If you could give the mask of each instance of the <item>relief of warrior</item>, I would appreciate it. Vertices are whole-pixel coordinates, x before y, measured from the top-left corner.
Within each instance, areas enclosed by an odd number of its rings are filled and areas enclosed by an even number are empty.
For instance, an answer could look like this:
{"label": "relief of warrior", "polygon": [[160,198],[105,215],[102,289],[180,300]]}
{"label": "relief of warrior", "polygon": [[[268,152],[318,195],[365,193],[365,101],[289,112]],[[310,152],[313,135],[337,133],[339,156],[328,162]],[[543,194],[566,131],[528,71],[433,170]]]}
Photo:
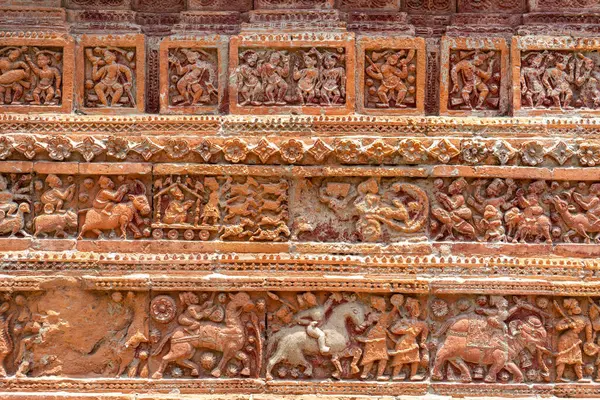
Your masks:
{"label": "relief of warrior", "polygon": [[537,52],[526,56],[529,60],[529,65],[522,67],[520,80],[521,88],[521,92],[527,101],[528,105],[534,108],[541,107],[546,99],[546,94],[542,78],[545,69],[544,60],[547,54],[546,52],[542,53],[537,53]]}
{"label": "relief of warrior", "polygon": [[238,91],[240,96],[239,103],[242,106],[250,104],[254,106],[258,106],[262,104],[261,97],[263,93],[263,87],[260,79],[261,75],[257,66],[258,54],[254,51],[249,50],[240,54],[241,60],[243,61],[236,70]]}
{"label": "relief of warrior", "polygon": [[[483,109],[484,104],[490,90],[486,82],[492,77],[494,62],[494,52],[484,53],[480,53],[476,51],[472,60],[468,59],[464,59],[455,64],[451,70],[451,79],[453,86],[450,94],[460,92],[465,107],[469,109],[473,108],[471,101],[471,96],[474,92],[477,99],[476,109]],[[483,70],[483,64],[490,59],[487,70]],[[459,75],[462,81],[462,88],[459,88]]]}
{"label": "relief of warrior", "polygon": [[569,60],[571,56],[558,54],[556,55],[549,56],[549,60],[556,59],[555,67],[548,68],[543,74],[542,81],[546,89],[546,93],[552,98],[555,107],[559,108],[570,109],[574,108],[570,104],[573,98],[573,92],[570,86],[570,83],[574,82],[574,69],[571,63],[570,73],[565,72],[569,64]]}
{"label": "relief of warrior", "polygon": [[[404,80],[408,77],[408,65],[413,59],[415,54],[415,50],[411,49],[407,56],[405,51],[379,53],[373,52],[372,59],[367,57],[371,64],[365,69],[368,76],[382,82],[377,90],[377,94],[381,103],[377,103],[377,107],[386,108],[390,107],[390,103],[395,92],[396,95],[395,100],[395,106],[401,108],[405,108],[404,100],[408,92],[408,89]],[[383,55],[386,61],[380,66],[374,63]]]}
{"label": "relief of warrior", "polygon": [[346,75],[344,67],[336,67],[337,61],[342,58],[339,55],[328,52],[323,56],[323,66],[320,71],[321,87],[321,105],[326,106],[336,105],[344,100],[346,93]]}

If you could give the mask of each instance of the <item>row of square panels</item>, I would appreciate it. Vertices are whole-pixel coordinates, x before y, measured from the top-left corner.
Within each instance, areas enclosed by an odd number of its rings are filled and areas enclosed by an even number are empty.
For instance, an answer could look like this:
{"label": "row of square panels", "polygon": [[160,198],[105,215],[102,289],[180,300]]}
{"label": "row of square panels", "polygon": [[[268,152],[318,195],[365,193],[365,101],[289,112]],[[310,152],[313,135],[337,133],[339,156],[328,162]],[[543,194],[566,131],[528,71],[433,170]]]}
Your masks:
{"label": "row of square panels", "polygon": [[[424,115],[425,92],[435,79],[425,79],[429,61],[424,38],[373,36],[355,38],[354,33],[257,33],[234,36],[214,35],[165,38],[159,46],[159,78],[161,114],[211,114],[229,111],[234,114],[314,114],[341,115],[355,113],[390,115]],[[439,70],[439,109],[441,115],[480,116],[507,115],[512,106],[513,115],[580,114],[597,114],[600,108],[599,38],[539,37],[513,37],[511,47],[504,38],[442,37]],[[77,38],[59,34],[19,35],[5,34],[0,40],[0,112],[71,112],[73,108],[85,113],[109,114],[144,113],[146,74],[145,36],[140,34],[118,35],[84,35]],[[429,64],[429,73],[437,70]]]}

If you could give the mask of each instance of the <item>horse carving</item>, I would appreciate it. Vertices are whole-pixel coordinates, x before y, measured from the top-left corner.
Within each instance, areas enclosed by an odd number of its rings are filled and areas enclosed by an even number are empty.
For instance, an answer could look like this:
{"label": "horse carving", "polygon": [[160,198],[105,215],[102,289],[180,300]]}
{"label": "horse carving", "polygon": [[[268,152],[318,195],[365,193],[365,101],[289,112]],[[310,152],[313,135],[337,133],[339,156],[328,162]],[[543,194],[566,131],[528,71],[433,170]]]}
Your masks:
{"label": "horse carving", "polygon": [[229,293],[230,300],[225,309],[225,325],[209,322],[202,323],[194,334],[190,334],[185,327],[179,326],[164,337],[153,352],[153,356],[160,354],[167,342],[171,343],[168,353],[162,357],[158,370],[152,375],[152,379],[160,379],[169,363],[173,362],[190,369],[192,376],[199,376],[200,367],[192,359],[197,349],[208,349],[221,352],[223,356],[216,368],[212,370],[211,375],[218,378],[229,361],[234,357],[241,361],[243,366],[240,375],[250,376],[250,364],[248,355],[241,350],[246,342],[245,327],[240,315],[251,311],[254,305],[247,293],[240,292],[234,295]]}
{"label": "horse carving", "polygon": [[[331,375],[335,378],[340,379],[342,373],[341,358],[352,357],[351,366],[351,373],[359,373],[357,364],[363,351],[358,348],[350,348],[351,336],[347,326],[348,320],[361,331],[365,328],[365,306],[357,301],[352,301],[335,307],[326,321],[320,328],[325,334],[325,343],[330,349],[329,354],[337,370]],[[281,361],[285,361],[293,366],[303,366],[305,376],[312,376],[312,365],[305,359],[307,355],[315,356],[321,353],[316,339],[309,336],[304,326],[297,325],[284,328],[269,337],[266,354],[272,354],[268,361],[266,368],[266,379],[273,379],[272,372],[273,367]]]}
{"label": "horse carving", "polygon": [[141,194],[128,195],[129,202],[120,203],[116,204],[111,211],[110,215],[106,215],[100,210],[94,208],[81,211],[86,211],[83,225],[80,233],[78,239],[82,239],[84,234],[89,231],[94,232],[99,238],[103,238],[102,230],[114,230],[119,228],[123,240],[127,239],[127,228],[132,230],[135,238],[143,237],[137,225],[131,222],[142,223],[139,213],[144,216],[150,214],[151,210],[146,194],[146,189],[142,182],[136,179],[136,187],[140,188]]}

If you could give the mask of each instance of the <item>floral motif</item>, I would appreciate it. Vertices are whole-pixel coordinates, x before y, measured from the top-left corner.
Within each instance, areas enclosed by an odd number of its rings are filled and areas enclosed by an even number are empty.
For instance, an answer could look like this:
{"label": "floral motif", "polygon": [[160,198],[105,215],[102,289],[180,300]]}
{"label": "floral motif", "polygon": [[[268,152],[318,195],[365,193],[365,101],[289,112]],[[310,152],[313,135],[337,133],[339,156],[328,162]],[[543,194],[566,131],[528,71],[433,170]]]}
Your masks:
{"label": "floral motif", "polygon": [[343,139],[338,141],[335,148],[335,152],[337,157],[341,162],[346,163],[351,163],[356,162],[360,153],[360,144],[354,140],[348,139]]}
{"label": "floral motif", "polygon": [[199,154],[205,162],[208,162],[214,154],[218,153],[221,149],[210,141],[205,139],[204,139],[192,150]]}
{"label": "floral motif", "polygon": [[581,144],[579,147],[579,154],[578,152],[579,159],[582,165],[587,166],[593,167],[600,164],[600,146],[593,144]]}
{"label": "floral motif", "polygon": [[462,157],[464,161],[470,164],[476,164],[480,163],[485,160],[488,155],[488,149],[485,143],[479,140],[464,140],[461,145],[461,151]]}
{"label": "floral motif", "polygon": [[108,138],[106,146],[107,150],[107,154],[112,157],[122,160],[126,158],[129,151],[129,145],[128,141],[122,138],[112,136]]}
{"label": "floral motif", "polygon": [[290,139],[280,145],[281,158],[290,163],[295,163],[301,160],[304,156],[304,147],[303,143],[298,140],[294,139]]}
{"label": "floral motif", "polygon": [[453,157],[457,156],[460,152],[450,141],[446,139],[442,139],[433,143],[427,150],[429,154],[443,163],[448,163]]}
{"label": "floral motif", "polygon": [[495,157],[497,157],[501,164],[501,165],[505,165],[510,160],[514,157],[517,152],[513,147],[504,141],[498,140],[494,145],[492,151]]}
{"label": "floral motif", "polygon": [[431,304],[431,308],[432,312],[435,317],[439,318],[443,317],[447,315],[449,311],[449,308],[447,303],[445,300],[437,298],[437,299],[433,300]]}
{"label": "floral motif", "polygon": [[395,148],[382,140],[378,139],[369,145],[365,150],[368,157],[378,163],[381,164],[385,158],[389,156],[395,152]]}
{"label": "floral motif", "polygon": [[540,164],[543,162],[544,154],[545,154],[543,146],[537,141],[530,141],[523,144],[521,151],[521,156],[524,163],[531,166],[535,166]]}
{"label": "floral motif", "polygon": [[278,150],[278,148],[267,140],[263,138],[259,142],[251,151],[258,156],[262,163],[266,163],[271,156],[275,154]]}
{"label": "floral motif", "polygon": [[326,158],[333,150],[331,147],[324,143],[321,139],[317,139],[313,146],[309,148],[308,152],[311,156],[315,158],[315,160],[320,162]]}
{"label": "floral motif", "polygon": [[557,161],[561,166],[569,159],[573,156],[574,152],[571,146],[567,145],[564,141],[560,141],[549,150],[548,150],[547,154]]}
{"label": "floral motif", "polygon": [[13,150],[13,141],[11,138],[4,136],[0,136],[0,159],[4,160],[5,159],[10,156]]}
{"label": "floral motif", "polygon": [[61,161],[69,158],[73,149],[72,143],[64,137],[58,136],[54,136],[47,140],[47,150],[51,159]]}
{"label": "floral motif", "polygon": [[83,157],[86,162],[90,162],[95,156],[99,155],[104,151],[104,147],[100,144],[92,137],[86,137],[82,142],[77,144],[75,147],[77,150]]}
{"label": "floral motif", "polygon": [[405,163],[416,163],[420,161],[425,161],[426,157],[423,146],[420,141],[412,139],[403,139],[399,144],[399,153]]}
{"label": "floral motif", "polygon": [[189,153],[190,149],[187,141],[183,139],[169,139],[164,149],[166,154],[171,158],[176,159],[182,158]]}
{"label": "floral motif", "polygon": [[132,149],[133,151],[139,154],[147,161],[155,154],[156,154],[162,150],[162,147],[158,146],[153,142],[146,138],[144,140],[136,145]]}
{"label": "floral motif", "polygon": [[42,144],[38,142],[31,136],[24,136],[21,140],[17,142],[17,145],[15,145],[15,149],[21,153],[29,159],[33,159],[38,151],[44,148]]}
{"label": "floral motif", "polygon": [[247,156],[248,152],[248,148],[245,142],[237,138],[233,139],[227,140],[224,144],[223,150],[225,159],[230,162],[237,163],[244,160]]}

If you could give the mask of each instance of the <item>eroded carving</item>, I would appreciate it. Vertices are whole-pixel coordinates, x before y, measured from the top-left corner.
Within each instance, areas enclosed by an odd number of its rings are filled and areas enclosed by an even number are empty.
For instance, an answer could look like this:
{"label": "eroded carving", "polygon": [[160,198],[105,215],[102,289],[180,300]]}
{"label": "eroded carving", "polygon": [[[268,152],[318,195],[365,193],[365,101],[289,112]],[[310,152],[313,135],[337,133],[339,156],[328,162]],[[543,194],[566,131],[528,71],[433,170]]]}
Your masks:
{"label": "eroded carving", "polygon": [[500,69],[500,51],[486,51],[475,50],[471,51],[461,50],[453,50],[450,54],[450,83],[448,110],[500,110],[500,99],[499,95],[501,82]]}
{"label": "eroded carving", "polygon": [[597,70],[597,56],[594,52],[560,51],[528,51],[522,53],[521,86],[522,108],[538,108],[545,109],[552,108],[566,110],[577,108],[596,109],[600,107],[600,76]]}
{"label": "eroded carving", "polygon": [[136,107],[136,88],[135,84],[136,54],[135,48],[122,48],[111,46],[107,47],[91,47],[85,48],[86,67],[85,72],[85,93],[84,97],[85,107],[125,107],[132,108]]}
{"label": "eroded carving", "polygon": [[415,49],[406,50],[391,49],[380,51],[371,51],[365,56],[368,63],[365,70],[367,76],[365,80],[365,107],[371,107],[384,108],[395,107],[399,108],[416,107],[416,68]]}
{"label": "eroded carving", "polygon": [[31,185],[32,177],[28,174],[0,174],[0,235],[4,236],[15,237],[17,234],[26,237],[31,236],[26,230],[26,223],[29,219],[31,211],[31,195],[32,191]]}
{"label": "eroded carving", "polygon": [[287,50],[265,49],[241,49],[239,56],[240,64],[236,69],[238,101],[239,106],[262,106],[309,105],[332,106],[345,104],[346,88],[345,54],[343,48],[337,49],[323,49],[314,47],[307,49],[291,49]]}
{"label": "eroded carving", "polygon": [[183,105],[187,106],[198,105],[213,105],[218,103],[217,53],[215,49],[197,49],[171,48],[169,51],[169,74],[170,78],[169,87],[169,93],[170,105]]}
{"label": "eroded carving", "polygon": [[0,48],[0,105],[60,105],[62,97],[62,48],[41,48],[29,46],[7,47]]}

